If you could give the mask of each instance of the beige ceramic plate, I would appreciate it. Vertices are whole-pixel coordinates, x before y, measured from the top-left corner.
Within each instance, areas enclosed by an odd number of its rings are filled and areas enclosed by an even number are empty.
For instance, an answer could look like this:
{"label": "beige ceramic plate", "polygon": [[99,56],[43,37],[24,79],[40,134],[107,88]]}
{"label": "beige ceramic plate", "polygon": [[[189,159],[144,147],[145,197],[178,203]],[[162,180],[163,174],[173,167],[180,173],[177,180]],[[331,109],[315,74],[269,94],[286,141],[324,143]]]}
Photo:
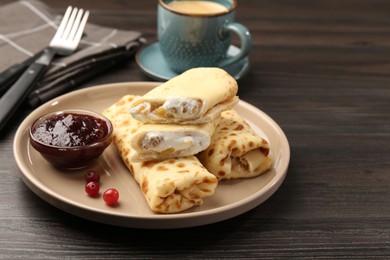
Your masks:
{"label": "beige ceramic plate", "polygon": [[[286,174],[290,156],[290,151],[288,141],[285,135],[278,125],[266,114],[242,100],[235,109],[248,120],[257,132],[270,141],[271,149],[271,156],[274,162],[273,169],[261,176],[251,179],[221,182],[213,196],[206,198],[204,204],[181,213],[164,215],[153,213],[149,208],[137,184],[121,160],[113,144],[107,149],[99,159],[94,162],[86,169],[75,171],[59,171],[46,162],[29,144],[28,128],[35,118],[52,111],[73,108],[85,109],[100,112],[127,94],[142,95],[160,83],[150,82],[134,82],[104,85],[80,90],[64,95],[46,103],[35,110],[22,122],[15,136],[14,143],[14,155],[21,172],[21,176],[26,185],[40,197],[52,205],[77,216],[90,220],[120,226],[144,228],[176,228],[197,226],[216,222],[237,216],[259,205],[272,195],[279,187],[283,181]],[[101,192],[108,188],[113,187],[117,188],[120,194],[119,204],[115,207],[106,206],[101,196],[96,198],[89,197],[85,194],[83,175],[87,169],[93,169],[101,173]]]}

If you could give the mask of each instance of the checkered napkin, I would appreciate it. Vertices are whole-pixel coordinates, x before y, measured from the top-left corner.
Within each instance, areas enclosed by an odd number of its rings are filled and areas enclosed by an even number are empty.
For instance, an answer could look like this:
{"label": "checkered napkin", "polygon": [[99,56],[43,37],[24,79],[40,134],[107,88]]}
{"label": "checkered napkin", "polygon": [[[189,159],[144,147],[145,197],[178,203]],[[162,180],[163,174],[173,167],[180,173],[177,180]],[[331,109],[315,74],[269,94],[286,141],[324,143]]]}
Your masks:
{"label": "checkered napkin", "polygon": [[[76,52],[70,56],[62,57],[60,56],[56,57],[48,69],[43,79],[38,85],[36,89],[29,97],[29,101],[30,105],[35,106],[52,98],[54,93],[58,95],[83,82],[120,62],[131,59],[142,44],[143,40],[140,33],[135,31],[126,31],[94,25],[89,23],[86,26],[83,37]],[[17,63],[20,63],[47,47],[54,35],[63,16],[57,14],[47,6],[38,0],[30,0],[28,1],[18,1],[0,7],[0,72]]]}

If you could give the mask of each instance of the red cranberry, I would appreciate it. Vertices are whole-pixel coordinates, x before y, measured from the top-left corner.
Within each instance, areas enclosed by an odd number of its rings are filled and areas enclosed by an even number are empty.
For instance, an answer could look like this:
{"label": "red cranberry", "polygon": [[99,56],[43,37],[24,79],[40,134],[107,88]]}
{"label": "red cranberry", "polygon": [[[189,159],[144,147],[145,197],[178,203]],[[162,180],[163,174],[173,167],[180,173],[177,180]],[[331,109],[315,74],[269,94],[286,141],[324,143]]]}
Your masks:
{"label": "red cranberry", "polygon": [[92,182],[88,182],[85,187],[85,190],[88,195],[92,197],[96,196],[99,192],[100,188],[99,183],[94,181],[90,181]]}
{"label": "red cranberry", "polygon": [[119,193],[115,188],[111,188],[107,190],[106,190],[103,195],[103,198],[106,204],[110,206],[114,206],[117,202],[119,198]]}
{"label": "red cranberry", "polygon": [[84,177],[87,184],[88,183],[93,181],[99,183],[100,179],[100,176],[96,171],[92,170],[87,172],[86,173]]}

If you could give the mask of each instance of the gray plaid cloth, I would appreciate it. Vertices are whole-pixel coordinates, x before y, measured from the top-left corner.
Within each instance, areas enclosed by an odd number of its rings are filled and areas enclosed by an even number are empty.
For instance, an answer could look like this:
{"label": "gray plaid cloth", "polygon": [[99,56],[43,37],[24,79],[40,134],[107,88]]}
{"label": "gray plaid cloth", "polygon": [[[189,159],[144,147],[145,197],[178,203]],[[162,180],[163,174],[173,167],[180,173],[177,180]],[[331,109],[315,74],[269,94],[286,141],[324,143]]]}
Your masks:
{"label": "gray plaid cloth", "polygon": [[[38,85],[36,89],[29,97],[29,103],[34,106],[54,97],[53,95],[58,95],[68,90],[72,87],[83,82],[122,61],[131,59],[142,44],[143,40],[140,32],[119,30],[95,25],[88,23],[86,26],[84,35],[76,52],[69,56],[63,57],[57,56],[48,69],[43,79]],[[55,13],[47,6],[41,2],[36,0],[30,0],[28,1],[18,1],[0,7],[0,72],[17,63],[20,63],[47,47],[54,35],[63,16]]]}

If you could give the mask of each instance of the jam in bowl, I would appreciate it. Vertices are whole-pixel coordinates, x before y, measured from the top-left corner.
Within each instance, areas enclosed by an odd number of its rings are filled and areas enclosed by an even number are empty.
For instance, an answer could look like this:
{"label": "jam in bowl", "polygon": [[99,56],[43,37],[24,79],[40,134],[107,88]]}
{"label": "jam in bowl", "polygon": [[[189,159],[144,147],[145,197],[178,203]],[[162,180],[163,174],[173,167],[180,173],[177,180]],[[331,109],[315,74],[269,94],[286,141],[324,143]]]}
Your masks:
{"label": "jam in bowl", "polygon": [[37,119],[31,126],[29,130],[30,142],[33,147],[49,162],[56,167],[64,169],[79,169],[87,166],[92,160],[97,159],[110,144],[112,140],[112,134],[113,128],[111,122],[105,117],[97,113],[90,111],[73,109],[54,112],[45,115]]}

